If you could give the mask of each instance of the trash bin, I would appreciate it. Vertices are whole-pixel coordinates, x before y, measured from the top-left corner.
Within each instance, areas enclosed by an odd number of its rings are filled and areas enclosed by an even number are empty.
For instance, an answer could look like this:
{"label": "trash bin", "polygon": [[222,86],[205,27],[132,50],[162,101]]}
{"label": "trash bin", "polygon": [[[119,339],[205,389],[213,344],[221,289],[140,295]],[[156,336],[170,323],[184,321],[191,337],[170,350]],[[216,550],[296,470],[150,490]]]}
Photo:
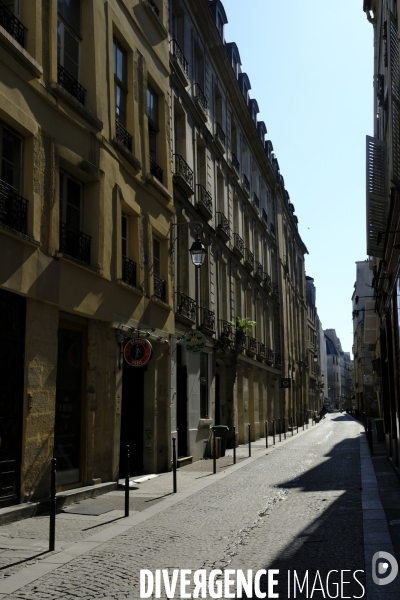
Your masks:
{"label": "trash bin", "polygon": [[223,457],[225,456],[226,445],[227,441],[227,437],[229,429],[229,427],[224,425],[214,425],[216,426],[212,426],[212,430],[215,431],[215,436],[221,438],[221,452],[220,456]]}
{"label": "trash bin", "polygon": [[385,440],[384,430],[383,419],[375,419],[375,425],[376,429],[377,437],[378,442],[384,442]]}

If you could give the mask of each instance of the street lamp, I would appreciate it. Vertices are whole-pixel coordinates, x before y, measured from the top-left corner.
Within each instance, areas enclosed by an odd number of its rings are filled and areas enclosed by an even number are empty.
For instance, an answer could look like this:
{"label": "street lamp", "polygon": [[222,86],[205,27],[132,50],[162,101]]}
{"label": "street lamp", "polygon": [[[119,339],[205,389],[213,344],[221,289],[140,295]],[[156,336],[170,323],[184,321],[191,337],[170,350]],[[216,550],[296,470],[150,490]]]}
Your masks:
{"label": "street lamp", "polygon": [[201,241],[199,237],[194,241],[189,251],[191,256],[192,261],[195,267],[199,268],[204,264],[205,258],[207,253],[205,247]]}

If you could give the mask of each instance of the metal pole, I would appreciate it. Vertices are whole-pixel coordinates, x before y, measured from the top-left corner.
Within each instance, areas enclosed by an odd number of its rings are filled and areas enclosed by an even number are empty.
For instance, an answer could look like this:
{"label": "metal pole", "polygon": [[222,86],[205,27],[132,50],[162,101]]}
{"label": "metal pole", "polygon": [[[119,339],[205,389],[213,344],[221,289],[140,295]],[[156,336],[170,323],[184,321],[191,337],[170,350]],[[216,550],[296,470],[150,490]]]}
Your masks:
{"label": "metal pole", "polygon": [[292,415],[291,419],[292,429],[291,427],[292,438],[294,434],[294,418]]}
{"label": "metal pole", "polygon": [[249,457],[251,457],[251,427],[249,423],[248,426],[248,436],[249,452]]}
{"label": "metal pole", "polygon": [[57,459],[53,458],[51,462],[51,478],[50,511],[50,517],[49,540],[49,551],[54,551],[55,547],[55,531],[56,509],[56,473]]}
{"label": "metal pole", "polygon": [[306,426],[307,430],[309,426],[309,415],[307,410],[306,412]]}
{"label": "metal pole", "polygon": [[279,431],[279,442],[281,442],[281,418],[278,419]]}
{"label": "metal pole", "polygon": [[273,445],[275,445],[275,421],[273,418],[272,422],[273,440]]}
{"label": "metal pole", "polygon": [[298,415],[296,415],[296,420],[297,432],[298,434],[299,424],[299,419]]}
{"label": "metal pole", "polygon": [[128,444],[126,447],[126,465],[125,486],[125,517],[129,517],[129,488],[130,480],[129,482],[130,474],[130,448]]}
{"label": "metal pole", "polygon": [[286,441],[286,419],[284,416],[283,421],[283,428],[284,438]]}
{"label": "metal pole", "polygon": [[177,493],[177,473],[176,452],[176,438],[174,437],[172,438],[173,446],[173,493]]}
{"label": "metal pole", "polygon": [[268,421],[265,421],[265,430],[266,444],[266,448],[268,448]]}
{"label": "metal pole", "polygon": [[216,474],[216,443],[215,428],[213,431],[213,474]]}
{"label": "metal pole", "polygon": [[233,439],[234,437],[233,446],[233,459],[235,465],[236,463],[236,429],[234,425],[233,430]]}
{"label": "metal pole", "polygon": [[301,415],[302,419],[302,426],[304,432],[305,429],[305,422],[304,413]]}

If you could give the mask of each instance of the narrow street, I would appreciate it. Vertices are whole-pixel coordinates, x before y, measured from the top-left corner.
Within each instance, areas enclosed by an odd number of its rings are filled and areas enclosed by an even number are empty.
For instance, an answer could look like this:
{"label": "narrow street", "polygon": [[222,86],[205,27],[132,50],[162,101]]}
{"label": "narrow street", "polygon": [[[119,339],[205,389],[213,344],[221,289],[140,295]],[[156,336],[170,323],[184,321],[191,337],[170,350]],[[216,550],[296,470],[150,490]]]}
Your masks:
{"label": "narrow street", "polygon": [[[296,571],[300,582],[308,570],[309,588],[308,595],[297,592],[297,597],[324,598],[318,584],[310,595],[317,570],[326,592],[326,576],[330,570],[339,571],[331,576],[330,597],[335,597],[334,582],[340,581],[340,570],[347,570],[344,580],[352,582],[345,585],[342,597],[363,597],[364,573],[357,573],[359,583],[353,579],[352,572],[365,570],[360,455],[360,439],[363,435],[361,425],[346,414],[334,413],[319,424],[259,454],[229,474],[229,468],[212,483],[212,477],[200,472],[197,482],[176,496],[170,495],[153,506],[107,527],[104,522],[101,529],[89,527],[91,536],[75,546],[87,545],[74,559],[74,547],[50,555],[45,553],[36,560],[11,568],[14,576],[3,578],[0,584],[0,598],[35,600],[93,598],[114,600],[139,598],[139,570],[176,569],[205,570],[222,569],[245,570],[279,569],[278,584],[274,589],[280,598],[295,597],[288,595],[287,571]],[[25,536],[46,538],[48,521],[46,516],[0,527],[0,535]],[[37,579],[28,585],[22,585],[28,569],[35,569]],[[8,595],[6,586],[17,577],[21,587]],[[74,524],[58,517],[57,534],[63,536],[63,527]],[[130,522],[139,516],[141,521],[132,526]],[[156,479],[146,482],[150,490]],[[93,502],[104,503],[106,495]],[[388,588],[384,598],[393,598]],[[2,576],[8,574],[3,566]],[[203,461],[196,463],[199,470]],[[36,521],[36,530],[31,524]]]}

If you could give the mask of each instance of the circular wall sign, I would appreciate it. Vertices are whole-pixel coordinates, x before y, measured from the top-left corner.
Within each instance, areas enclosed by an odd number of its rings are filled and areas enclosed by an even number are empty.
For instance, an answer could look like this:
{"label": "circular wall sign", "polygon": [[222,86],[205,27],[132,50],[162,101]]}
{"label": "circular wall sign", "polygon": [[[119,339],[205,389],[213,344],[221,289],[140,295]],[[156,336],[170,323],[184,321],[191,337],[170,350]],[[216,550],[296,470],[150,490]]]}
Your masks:
{"label": "circular wall sign", "polygon": [[124,348],[124,358],[127,363],[132,366],[137,367],[141,367],[145,365],[150,359],[152,355],[152,348],[151,344],[148,340],[139,338],[133,338],[128,341]]}

